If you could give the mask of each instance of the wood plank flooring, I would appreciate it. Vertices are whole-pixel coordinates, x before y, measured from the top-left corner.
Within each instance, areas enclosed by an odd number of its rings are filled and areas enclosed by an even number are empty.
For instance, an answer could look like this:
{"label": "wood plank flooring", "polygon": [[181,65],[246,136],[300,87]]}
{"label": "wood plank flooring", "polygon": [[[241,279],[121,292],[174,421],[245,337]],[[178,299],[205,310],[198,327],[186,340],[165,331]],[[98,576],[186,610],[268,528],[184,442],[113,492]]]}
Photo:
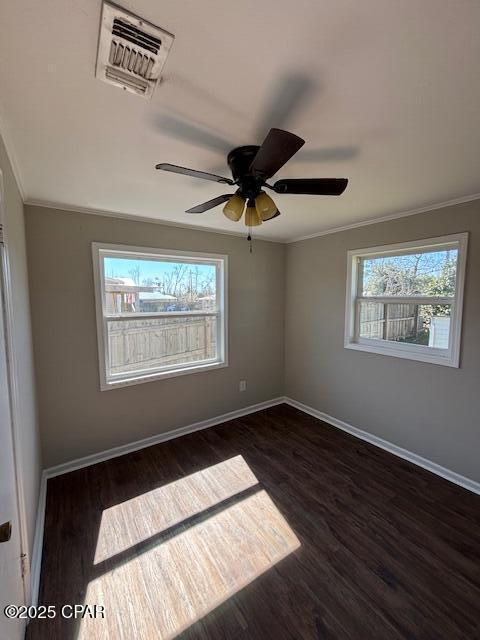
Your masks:
{"label": "wood plank flooring", "polygon": [[480,497],[283,404],[212,428],[61,476],[48,481],[40,603],[61,609],[62,604],[97,604],[105,606],[105,619],[55,619],[30,622],[27,640],[230,640],[314,640],[480,640]]}

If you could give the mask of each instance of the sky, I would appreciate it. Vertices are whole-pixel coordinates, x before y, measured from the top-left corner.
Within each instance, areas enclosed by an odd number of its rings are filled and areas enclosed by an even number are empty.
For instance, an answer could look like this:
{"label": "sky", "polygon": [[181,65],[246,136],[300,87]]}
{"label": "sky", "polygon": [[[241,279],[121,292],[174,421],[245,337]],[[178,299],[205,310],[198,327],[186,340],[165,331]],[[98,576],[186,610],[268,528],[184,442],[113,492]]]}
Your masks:
{"label": "sky", "polygon": [[385,256],[364,260],[364,272],[366,277],[375,263],[381,262],[388,264],[396,265],[400,267],[407,267],[412,266],[413,261],[421,254],[421,258],[418,267],[418,275],[424,275],[439,276],[446,259],[457,259],[458,250],[443,251],[427,252],[420,254],[410,254],[402,256]]}
{"label": "sky", "polygon": [[[166,275],[170,273],[181,263],[152,260],[133,259],[104,257],[105,276],[109,277],[132,278],[132,274],[128,272],[139,265],[140,267],[140,283],[146,278],[153,278],[158,277],[161,279]],[[211,277],[215,278],[215,266],[201,263],[197,264],[189,265],[194,268],[198,266],[201,279]]]}

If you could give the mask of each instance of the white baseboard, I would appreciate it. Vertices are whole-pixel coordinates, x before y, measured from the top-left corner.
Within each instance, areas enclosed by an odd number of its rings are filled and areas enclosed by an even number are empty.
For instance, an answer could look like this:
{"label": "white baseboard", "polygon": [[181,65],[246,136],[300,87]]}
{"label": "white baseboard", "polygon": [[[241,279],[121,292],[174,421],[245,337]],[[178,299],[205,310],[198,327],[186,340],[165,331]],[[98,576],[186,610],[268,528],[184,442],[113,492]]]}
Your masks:
{"label": "white baseboard", "polygon": [[163,442],[226,422],[276,405],[283,403],[285,398],[279,397],[271,400],[252,405],[236,410],[205,420],[171,430],[127,444],[109,449],[98,453],[79,458],[63,464],[48,468],[45,471],[47,479],[120,456]]}
{"label": "white baseboard", "polygon": [[391,443],[379,437],[362,430],[334,417],[320,411],[286,396],[284,402],[297,409],[346,432],[354,436],[389,452],[396,456],[404,459],[477,494],[480,494],[480,483],[452,471],[418,455]]}
{"label": "white baseboard", "polygon": [[39,587],[43,545],[44,528],[46,501],[47,479],[123,455],[200,430],[206,429],[255,412],[275,406],[284,402],[284,397],[278,397],[273,399],[220,415],[213,418],[198,422],[124,445],[107,450],[46,469],[42,473],[40,490],[35,529],[34,542],[31,565],[31,602],[35,607],[38,602]]}
{"label": "white baseboard", "polygon": [[47,479],[66,473],[135,451],[200,430],[205,429],[271,407],[284,403],[296,408],[301,411],[404,459],[471,491],[480,495],[480,483],[474,481],[428,460],[420,456],[331,416],[288,397],[280,397],[253,405],[212,418],[175,429],[125,445],[117,447],[44,470],[42,475],[31,567],[31,582],[32,604],[37,605],[42,555],[47,483]]}

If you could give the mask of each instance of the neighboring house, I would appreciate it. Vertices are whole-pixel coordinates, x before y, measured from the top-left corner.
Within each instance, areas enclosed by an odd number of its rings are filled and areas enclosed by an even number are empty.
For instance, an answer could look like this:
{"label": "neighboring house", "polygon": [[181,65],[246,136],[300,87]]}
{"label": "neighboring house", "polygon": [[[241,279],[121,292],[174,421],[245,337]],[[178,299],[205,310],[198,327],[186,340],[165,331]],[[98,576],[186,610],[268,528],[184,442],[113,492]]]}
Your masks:
{"label": "neighboring house", "polygon": [[140,311],[152,312],[169,311],[168,307],[175,303],[177,299],[175,296],[161,293],[157,291],[140,291],[138,294],[139,297]]}
{"label": "neighboring house", "polygon": [[107,313],[123,313],[144,311],[149,312],[165,311],[170,303],[170,305],[176,301],[175,296],[159,293],[154,286],[149,286],[137,285],[131,278],[105,277],[106,309]]}
{"label": "neighboring house", "polygon": [[197,299],[198,306],[200,310],[213,310],[215,307],[216,302],[216,298],[215,294],[214,294],[206,296],[200,297]]}

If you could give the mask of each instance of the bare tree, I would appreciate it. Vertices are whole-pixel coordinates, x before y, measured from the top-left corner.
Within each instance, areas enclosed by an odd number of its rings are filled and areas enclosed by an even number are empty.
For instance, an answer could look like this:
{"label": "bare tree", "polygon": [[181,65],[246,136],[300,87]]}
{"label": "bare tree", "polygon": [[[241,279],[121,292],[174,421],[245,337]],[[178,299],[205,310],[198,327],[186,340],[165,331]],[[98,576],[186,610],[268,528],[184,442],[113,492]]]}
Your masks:
{"label": "bare tree", "polygon": [[140,280],[141,270],[139,265],[135,265],[132,269],[130,269],[128,273],[130,274],[133,280],[137,286],[140,285]]}

